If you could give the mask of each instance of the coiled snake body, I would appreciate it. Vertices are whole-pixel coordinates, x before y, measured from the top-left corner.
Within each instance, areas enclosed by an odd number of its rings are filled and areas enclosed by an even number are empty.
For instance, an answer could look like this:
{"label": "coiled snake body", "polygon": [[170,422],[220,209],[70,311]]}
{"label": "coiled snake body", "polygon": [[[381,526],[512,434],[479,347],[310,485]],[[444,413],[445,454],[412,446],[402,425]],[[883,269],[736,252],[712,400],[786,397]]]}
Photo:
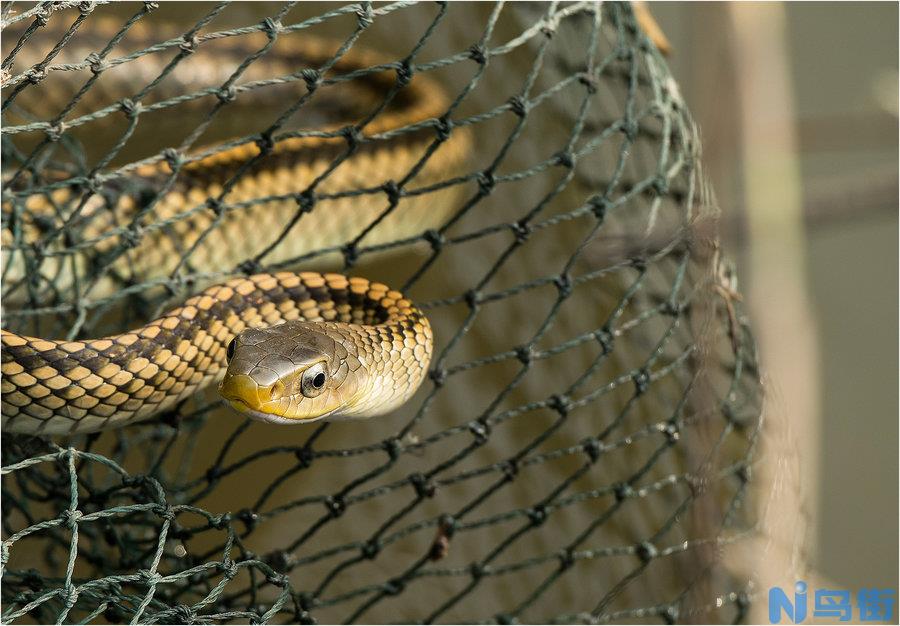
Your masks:
{"label": "coiled snake body", "polygon": [[[451,188],[399,197],[397,185],[388,185],[387,195],[362,193],[373,181],[412,180],[410,187],[426,188],[458,171],[472,143],[468,131],[459,128],[435,141],[436,119],[450,106],[439,86],[426,76],[415,75],[398,89],[393,65],[367,50],[337,54],[339,45],[305,37],[299,43],[285,42],[269,57],[263,57],[254,71],[304,77],[307,90],[319,88],[308,72],[322,80],[334,75],[337,92],[316,121],[321,132],[283,138],[266,149],[254,140],[203,152],[178,166],[161,157],[129,170],[123,188],[139,188],[150,203],[124,192],[113,196],[89,195],[80,203],[76,191],[60,186],[51,197],[23,194],[19,204],[4,201],[4,267],[7,282],[28,279],[16,252],[49,230],[77,227],[85,251],[110,258],[109,271],[89,283],[83,292],[95,297],[115,288],[111,277],[118,272],[142,280],[173,275],[186,266],[198,273],[234,268],[250,257],[276,263],[352,239],[369,223],[364,242],[371,244],[410,237],[442,223],[458,193]],[[388,412],[406,401],[422,382],[432,351],[432,332],[425,316],[401,294],[373,281],[333,274],[280,272],[236,278],[211,286],[167,314],[132,331],[99,339],[60,342],[2,330],[2,429],[33,434],[71,434],[120,426],[156,415],[219,380],[221,395],[235,408],[258,419],[284,424],[339,417],[370,417]],[[88,254],[69,257],[62,253],[47,260],[58,283],[70,286],[91,260]],[[222,54],[245,58],[252,45],[222,40],[213,66],[225,65]],[[174,76],[170,90],[182,93],[196,71]],[[97,23],[84,45],[96,49]],[[298,198],[315,201],[298,215]],[[349,129],[353,145],[335,129]],[[76,208],[61,212],[52,208],[68,204]],[[151,34],[132,28],[137,38]],[[206,74],[225,71],[206,66]]]}

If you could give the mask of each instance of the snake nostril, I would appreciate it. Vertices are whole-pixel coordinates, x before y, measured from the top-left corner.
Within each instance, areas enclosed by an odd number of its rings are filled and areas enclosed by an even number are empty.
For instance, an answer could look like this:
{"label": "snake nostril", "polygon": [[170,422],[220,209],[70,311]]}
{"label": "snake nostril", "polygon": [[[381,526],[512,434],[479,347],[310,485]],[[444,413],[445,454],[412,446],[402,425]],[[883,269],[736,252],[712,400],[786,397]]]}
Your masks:
{"label": "snake nostril", "polygon": [[284,395],[285,387],[282,381],[279,380],[275,383],[269,388],[270,392],[270,400],[278,400]]}

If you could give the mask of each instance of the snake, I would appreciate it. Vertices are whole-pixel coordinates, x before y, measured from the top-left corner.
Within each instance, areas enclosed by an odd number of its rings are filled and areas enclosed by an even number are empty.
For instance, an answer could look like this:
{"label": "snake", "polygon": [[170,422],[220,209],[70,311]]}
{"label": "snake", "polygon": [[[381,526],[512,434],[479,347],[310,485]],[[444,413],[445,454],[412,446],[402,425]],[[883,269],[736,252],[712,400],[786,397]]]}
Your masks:
{"label": "snake", "polygon": [[[266,263],[286,262],[354,238],[369,223],[364,242],[371,245],[418,236],[446,219],[460,195],[458,187],[435,185],[460,171],[471,152],[472,136],[466,127],[445,129],[450,102],[440,82],[422,72],[401,79],[398,63],[374,50],[310,36],[282,36],[246,69],[226,95],[212,89],[185,103],[205,111],[227,101],[251,110],[268,98],[322,97],[322,105],[299,121],[315,126],[316,132],[288,133],[264,147],[257,139],[225,142],[179,153],[181,163],[172,163],[171,151],[129,167],[101,193],[59,184],[49,193],[29,194],[9,184],[18,203],[3,198],[3,263],[7,283],[29,279],[20,251],[49,232],[74,231],[81,246],[46,237],[47,249],[62,251],[45,259],[57,284],[75,289],[81,274],[101,257],[109,270],[83,288],[82,295],[98,298],[114,292],[118,275],[142,282],[174,275],[186,268],[198,274],[240,267],[240,262],[263,253]],[[227,404],[251,418],[274,424],[304,424],[322,420],[371,418],[391,412],[410,399],[425,378],[433,350],[433,333],[427,317],[402,293],[369,278],[291,268],[270,273],[231,271],[232,277],[210,285],[156,319],[128,331],[99,338],[49,339],[2,329],[2,430],[35,435],[73,435],[122,427],[160,415],[213,385]],[[267,44],[264,32],[256,38],[212,36],[191,41],[198,52],[210,45],[215,53],[188,55],[193,66],[171,70],[154,103],[196,92],[196,84],[222,84],[238,65]],[[33,115],[50,119],[97,67],[76,61],[101,48],[123,25],[93,18],[62,48],[70,52],[68,71],[43,71],[61,81],[56,89],[23,89],[17,101]],[[119,102],[162,71],[173,50],[167,56],[151,52],[110,67],[126,70],[101,87],[106,72],[65,119],[77,127],[89,112],[109,110],[97,98]],[[123,40],[139,49],[159,42],[159,31],[136,22]],[[371,181],[403,180],[411,188],[435,188],[427,193],[403,195],[392,182],[383,194],[371,189]],[[27,68],[35,62],[26,44],[15,61]],[[15,87],[17,72],[9,71],[4,87]]]}

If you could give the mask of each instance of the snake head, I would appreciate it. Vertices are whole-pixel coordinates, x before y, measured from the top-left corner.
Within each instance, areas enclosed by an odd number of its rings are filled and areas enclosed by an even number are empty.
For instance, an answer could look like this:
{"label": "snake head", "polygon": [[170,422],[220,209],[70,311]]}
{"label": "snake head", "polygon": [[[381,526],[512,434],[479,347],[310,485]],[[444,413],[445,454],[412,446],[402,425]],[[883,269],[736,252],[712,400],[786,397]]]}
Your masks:
{"label": "snake head", "polygon": [[361,367],[358,360],[343,347],[340,334],[317,324],[296,321],[261,329],[247,329],[233,338],[227,349],[227,370],[219,388],[220,395],[235,409],[257,419],[274,423],[292,423],[309,422],[343,414],[350,408],[357,395]]}

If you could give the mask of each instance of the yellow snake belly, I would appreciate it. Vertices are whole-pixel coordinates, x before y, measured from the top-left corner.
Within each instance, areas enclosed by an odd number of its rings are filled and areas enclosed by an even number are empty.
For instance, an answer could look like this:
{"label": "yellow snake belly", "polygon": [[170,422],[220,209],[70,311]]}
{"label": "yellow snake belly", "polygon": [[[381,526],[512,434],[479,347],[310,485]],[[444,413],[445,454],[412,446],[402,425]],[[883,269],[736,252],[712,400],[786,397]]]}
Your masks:
{"label": "yellow snake belly", "polygon": [[[277,55],[257,61],[251,81],[274,73],[303,78],[293,88],[317,90],[317,82],[336,76],[331,97],[315,131],[253,140],[145,159],[109,185],[122,193],[102,194],[60,185],[51,195],[29,195],[11,182],[3,204],[3,264],[7,288],[4,305],[19,302],[14,284],[30,280],[20,250],[38,240],[61,255],[44,259],[45,273],[53,275],[58,289],[81,287],[80,297],[99,298],[117,288],[112,276],[147,282],[185,272],[237,275],[248,258],[269,265],[304,256],[307,252],[352,241],[367,226],[362,241],[366,246],[418,235],[443,223],[460,194],[452,185],[423,194],[402,193],[448,180],[461,169],[473,143],[469,132],[438,120],[450,106],[438,83],[419,73],[397,88],[396,64],[372,51],[351,49],[334,60],[340,44],[308,37],[282,42]],[[100,339],[57,341],[2,331],[2,429],[37,434],[65,434],[95,431],[149,418],[221,379],[227,370],[256,357],[258,371],[265,356],[249,356],[255,348],[238,340],[242,354],[228,367],[229,345],[242,331],[284,324],[282,342],[309,340],[334,346],[326,358],[329,387],[312,398],[298,396],[281,381],[276,399],[269,384],[265,414],[239,398],[247,389],[240,371],[226,377],[221,390],[233,406],[263,420],[300,422],[335,417],[365,417],[385,413],[408,399],[421,382],[431,354],[431,332],[426,318],[400,294],[374,282],[333,274],[283,272],[235,278],[209,288],[166,315],[132,331]],[[99,280],[75,280],[99,256],[109,262]],[[248,43],[220,42],[221,54],[247,55]],[[112,29],[98,20],[83,45],[96,46],[96,35]],[[46,234],[76,228],[78,245]],[[173,92],[186,91],[192,76],[174,76]],[[31,106],[53,110],[52,96]],[[301,373],[292,372],[287,385],[300,386]],[[114,81],[101,96],[124,88]],[[81,101],[80,106],[92,111],[100,104]],[[261,392],[257,386],[250,394],[256,400]]]}

